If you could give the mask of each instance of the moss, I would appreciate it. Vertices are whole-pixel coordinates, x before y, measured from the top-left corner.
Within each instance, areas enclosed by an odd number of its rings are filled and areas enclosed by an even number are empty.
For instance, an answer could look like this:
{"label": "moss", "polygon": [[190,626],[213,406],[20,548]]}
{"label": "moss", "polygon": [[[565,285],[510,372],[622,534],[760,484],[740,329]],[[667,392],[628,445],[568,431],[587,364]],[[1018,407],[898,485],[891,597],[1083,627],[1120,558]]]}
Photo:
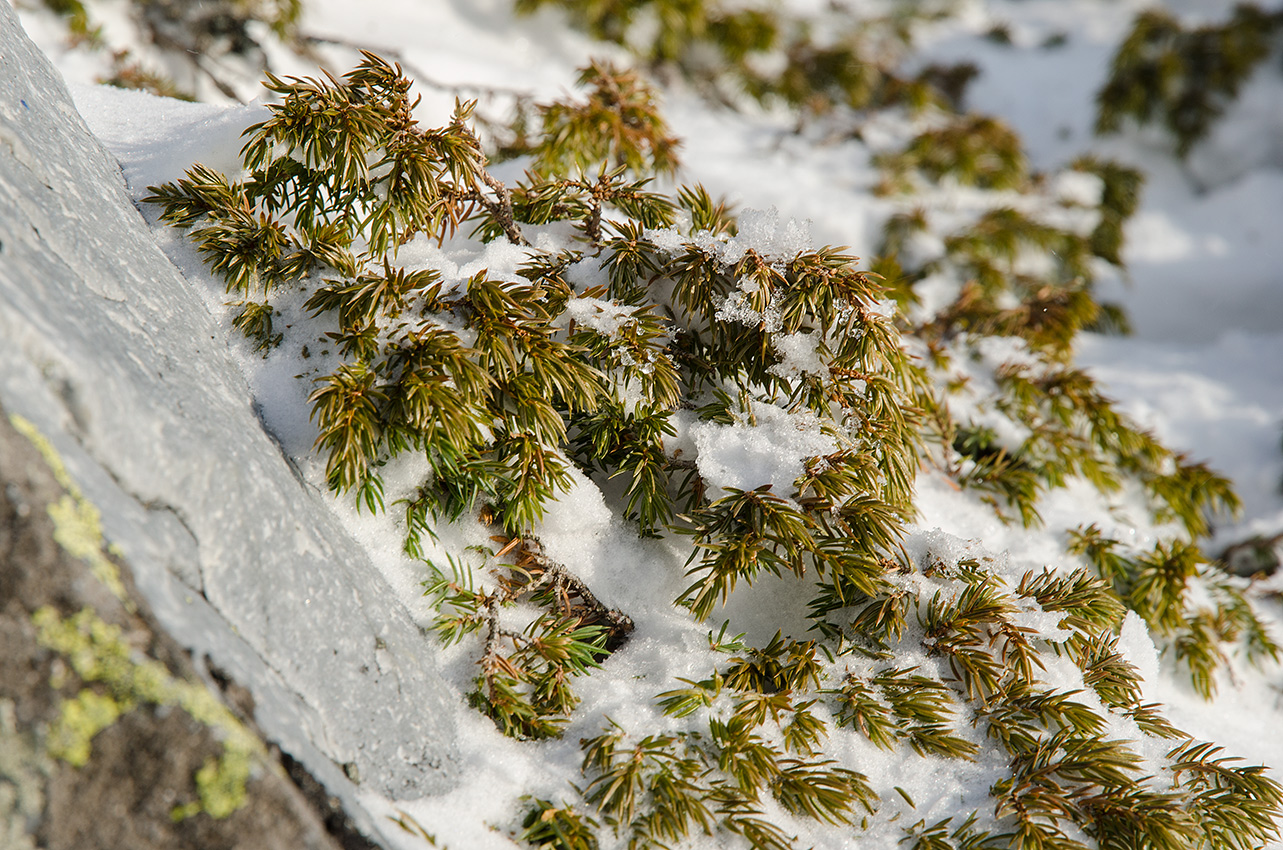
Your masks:
{"label": "moss", "polygon": [[195,776],[200,802],[177,807],[175,817],[179,819],[202,811],[218,819],[234,813],[246,800],[246,785],[256,760],[265,753],[261,744],[208,689],[199,684],[175,678],[163,664],[153,659],[134,657],[119,628],[104,621],[88,608],[66,619],[50,607],[42,607],[32,616],[40,644],[61,653],[84,682],[102,684],[106,693],[86,686],[76,697],[65,701],[48,746],[49,754],[76,766],[84,765],[91,756],[93,737],[128,712],[143,705],[179,707],[222,739],[222,756],[208,760]]}
{"label": "moss", "polygon": [[86,499],[69,474],[61,457],[50,441],[29,420],[17,415],[11,415],[10,420],[16,430],[28,439],[41,454],[57,482],[66,492],[58,502],[49,505],[48,512],[55,526],[54,539],[68,553],[86,562],[94,576],[108,588],[112,594],[132,610],[118,567],[109,558],[101,527],[101,515],[98,509]]}

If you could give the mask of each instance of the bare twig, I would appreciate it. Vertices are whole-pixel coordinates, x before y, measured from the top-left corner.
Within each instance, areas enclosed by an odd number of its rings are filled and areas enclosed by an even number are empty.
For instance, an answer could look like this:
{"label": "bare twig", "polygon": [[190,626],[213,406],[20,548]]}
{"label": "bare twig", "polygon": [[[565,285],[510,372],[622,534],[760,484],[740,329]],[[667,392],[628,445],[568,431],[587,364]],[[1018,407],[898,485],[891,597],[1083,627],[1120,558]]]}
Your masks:
{"label": "bare twig", "polygon": [[586,234],[591,244],[596,247],[600,247],[601,243],[601,233],[602,205],[600,199],[594,191],[591,203],[591,214],[586,226]]}
{"label": "bare twig", "polygon": [[476,192],[474,200],[485,208],[504,231],[506,237],[511,244],[520,245],[529,245],[515,221],[510,190],[500,181],[483,168],[479,175],[481,179],[495,194],[495,200],[488,199],[480,190]]}
{"label": "bare twig", "polygon": [[529,535],[522,538],[523,546],[521,558],[540,568],[542,574],[531,590],[551,583],[554,592],[562,601],[564,614],[572,615],[571,597],[577,597],[586,614],[582,618],[586,623],[604,625],[610,633],[606,645],[609,650],[617,648],[636,627],[631,618],[617,609],[609,608],[596,597],[586,583],[563,565],[547,557],[538,538]]}

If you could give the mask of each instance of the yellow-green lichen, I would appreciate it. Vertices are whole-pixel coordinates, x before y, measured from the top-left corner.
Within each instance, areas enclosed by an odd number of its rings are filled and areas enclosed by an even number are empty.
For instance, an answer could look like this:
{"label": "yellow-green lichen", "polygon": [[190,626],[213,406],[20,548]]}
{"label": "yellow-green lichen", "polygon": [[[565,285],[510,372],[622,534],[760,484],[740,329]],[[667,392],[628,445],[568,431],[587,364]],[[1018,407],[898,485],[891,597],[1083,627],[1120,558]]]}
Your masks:
{"label": "yellow-green lichen", "polygon": [[38,429],[32,422],[24,417],[15,414],[10,416],[10,422],[16,430],[30,441],[43,457],[59,485],[79,499],[81,494],[77,486],[72,480],[59,454],[50,441]]}
{"label": "yellow-green lichen", "polygon": [[217,819],[229,816],[242,806],[246,799],[246,786],[253,769],[255,754],[252,750],[240,749],[238,743],[228,741],[221,757],[208,759],[196,773],[195,778],[199,799],[175,807],[171,812],[171,818],[176,822],[203,812]]}
{"label": "yellow-green lichen", "polygon": [[58,502],[49,505],[48,512],[55,525],[54,540],[68,553],[85,561],[92,573],[119,599],[131,608],[118,568],[108,556],[101,528],[101,515],[97,508],[87,500],[70,476],[61,457],[48,439],[29,420],[17,415],[11,415],[10,420],[15,429],[30,441],[42,456],[58,483],[66,492]]}
{"label": "yellow-green lichen", "polygon": [[89,501],[66,494],[58,502],[49,505],[48,511],[55,524],[54,540],[70,554],[83,560],[88,564],[93,575],[105,584],[118,599],[125,600],[126,594],[117,566],[106,556],[98,509]]}
{"label": "yellow-green lichen", "polygon": [[119,717],[134,707],[131,703],[119,701],[85,687],[75,697],[62,701],[59,719],[51,730],[47,745],[49,754],[76,767],[84,766],[89,761],[92,740],[99,732],[114,724]]}
{"label": "yellow-green lichen", "polygon": [[89,608],[65,619],[49,606],[35,611],[32,620],[37,629],[39,643],[62,654],[83,681],[104,685],[107,694],[88,688],[62,704],[61,714],[49,741],[49,753],[79,767],[89,760],[93,736],[127,712],[141,705],[176,706],[216,733],[224,748],[220,757],[209,759],[197,772],[195,778],[200,801],[176,807],[173,814],[177,820],[202,811],[218,819],[237,811],[246,799],[246,784],[256,761],[265,754],[261,744],[205,686],[174,677],[160,661],[137,656],[124,641],[121,629],[101,619]]}
{"label": "yellow-green lichen", "polygon": [[[123,639],[121,629],[102,620],[91,608],[65,619],[47,606],[32,615],[41,644],[62,654],[83,681],[103,684],[107,693],[87,687],[63,703],[47,745],[48,754],[76,766],[83,766],[91,756],[93,738],[123,715],[142,705],[177,706],[218,735],[224,747],[220,757],[209,759],[196,773],[195,780],[200,800],[176,807],[172,815],[178,820],[203,811],[218,819],[230,815],[245,803],[247,783],[256,758],[263,754],[262,746],[204,686],[177,679],[157,660],[135,657]],[[11,415],[12,425],[38,449],[65,495],[47,508],[55,527],[54,540],[69,554],[85,561],[93,574],[132,611],[118,568],[109,558],[102,534],[100,512],[80,491],[52,443],[28,419]]]}
{"label": "yellow-green lichen", "polygon": [[251,774],[255,754],[250,750],[242,748],[235,742],[225,742],[223,755],[218,758],[209,758],[197,772],[195,778],[202,809],[214,818],[223,818],[232,814],[244,804],[246,797],[246,786]]}

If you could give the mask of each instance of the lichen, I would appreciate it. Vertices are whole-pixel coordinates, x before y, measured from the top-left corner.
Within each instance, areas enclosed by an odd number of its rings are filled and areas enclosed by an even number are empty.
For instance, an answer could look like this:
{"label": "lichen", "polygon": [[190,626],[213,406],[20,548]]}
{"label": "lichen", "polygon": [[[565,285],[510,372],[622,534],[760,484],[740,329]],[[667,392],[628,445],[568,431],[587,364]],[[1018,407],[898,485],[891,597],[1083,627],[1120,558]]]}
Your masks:
{"label": "lichen", "polygon": [[0,699],[0,846],[14,850],[35,850],[36,845],[31,833],[38,822],[44,806],[43,784],[48,773],[48,760],[17,726],[15,709],[13,701]]}
{"label": "lichen", "polygon": [[38,429],[32,422],[24,417],[14,414],[10,418],[10,422],[17,431],[29,440],[45,460],[57,482],[62,488],[77,497],[81,495],[79,489],[72,480],[60,455],[49,440]]}
{"label": "lichen", "polygon": [[89,501],[66,493],[58,502],[49,505],[48,512],[55,525],[54,540],[68,553],[85,561],[93,574],[119,599],[123,601],[128,598],[117,567],[108,557],[105,550],[98,509]]}
{"label": "lichen", "polygon": [[195,777],[201,804],[204,811],[214,818],[228,817],[244,804],[246,797],[246,786],[252,770],[254,754],[253,750],[243,747],[240,741],[225,742],[223,755],[219,758],[209,758],[197,772]]}
{"label": "lichen", "polygon": [[86,499],[71,477],[61,457],[50,441],[29,420],[17,415],[11,415],[10,420],[15,429],[29,440],[42,456],[60,486],[66,492],[59,501],[48,506],[48,513],[55,526],[54,539],[68,553],[85,561],[94,576],[106,586],[114,596],[132,610],[118,567],[109,557],[101,526],[101,515],[96,506]]}
{"label": "lichen", "polygon": [[124,714],[144,705],[179,707],[218,736],[223,746],[221,756],[207,760],[194,776],[200,800],[177,807],[172,813],[177,821],[202,811],[217,819],[229,816],[246,802],[246,786],[256,761],[266,754],[262,745],[211,692],[202,685],[174,677],[160,661],[136,656],[122,637],[121,628],[104,621],[89,607],[66,619],[47,605],[34,613],[32,620],[38,631],[38,643],[63,655],[84,682],[101,684],[107,693],[87,686],[76,697],[63,701],[60,717],[51,734],[48,753],[78,767],[90,759],[92,738]]}
{"label": "lichen", "polygon": [[46,749],[50,755],[77,767],[82,767],[87,763],[91,754],[91,741],[98,733],[114,724],[120,716],[135,707],[131,702],[121,702],[85,687],[75,697],[63,701],[58,721],[51,730]]}
{"label": "lichen", "polygon": [[[64,655],[78,675],[87,683],[101,683],[107,692],[87,686],[63,703],[47,743],[47,754],[80,768],[91,758],[93,738],[125,714],[143,705],[180,707],[198,722],[212,729],[223,743],[222,755],[208,759],[194,776],[200,800],[176,807],[172,814],[177,821],[203,811],[215,818],[227,817],[242,806],[255,759],[265,753],[261,744],[204,686],[175,678],[160,661],[135,656],[123,639],[121,629],[102,620],[91,607],[69,618],[62,618],[55,609],[46,606],[35,612],[31,620],[37,628],[39,643]],[[15,415],[9,417],[15,429],[30,441],[43,458],[65,495],[47,508],[55,527],[54,540],[69,554],[84,561],[96,577],[130,610],[134,610],[116,565],[108,555],[117,551],[105,545],[99,509],[83,496],[51,442],[28,419]]]}

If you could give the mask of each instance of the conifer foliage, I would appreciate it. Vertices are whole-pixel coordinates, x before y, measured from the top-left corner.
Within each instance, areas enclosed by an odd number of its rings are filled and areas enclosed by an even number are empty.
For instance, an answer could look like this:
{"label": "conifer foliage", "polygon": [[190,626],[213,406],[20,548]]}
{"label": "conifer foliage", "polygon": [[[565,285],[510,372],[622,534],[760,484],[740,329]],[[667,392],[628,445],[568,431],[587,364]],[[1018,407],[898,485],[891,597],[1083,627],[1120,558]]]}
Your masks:
{"label": "conifer foliage", "polygon": [[[404,505],[411,552],[434,521],[480,510],[494,522],[503,577],[495,593],[472,590],[461,576],[443,576],[431,588],[446,606],[441,631],[449,639],[486,629],[481,695],[503,729],[522,736],[550,735],[574,703],[565,683],[630,628],[622,614],[608,612],[579,581],[572,593],[585,604],[569,604],[564,569],[539,555],[535,530],[546,503],[568,485],[568,464],[629,479],[626,510],[647,534],[671,528],[693,536],[690,588],[682,600],[702,620],[741,581],[750,582],[761,572],[817,572],[835,583],[850,573],[877,573],[878,552],[893,545],[909,503],[916,453],[909,389],[916,375],[887,320],[873,308],[879,288],[837,250],[755,249],[735,239],[733,219],[699,187],[683,189],[675,199],[652,193],[625,172],[631,167],[662,167],[654,134],[616,134],[595,177],[529,176],[510,190],[490,175],[462,104],[447,127],[425,130],[415,126],[407,81],[396,68],[371,55],[342,79],[269,81],[268,88],[284,96],[268,120],[248,129],[243,155],[249,177],[235,182],[202,166],[151,194],[165,221],[190,229],[197,247],[239,302],[238,322],[264,349],[280,343],[269,300],[279,292],[302,289],[310,314],[337,327],[326,334],[343,359],[310,396],[329,484],[373,510],[384,505],[379,466],[402,451],[422,452],[434,473]],[[698,475],[664,449],[674,412],[695,409],[703,419],[731,424],[773,410],[827,436],[833,451],[814,460],[795,493],[732,490],[714,499]],[[520,227],[565,220],[578,231],[582,250],[534,252],[517,280],[495,280],[483,272],[448,291],[434,272],[393,266],[396,248],[418,234],[444,239],[469,217],[481,235],[525,243]],[[518,635],[498,626],[498,608],[531,596],[551,608],[530,634]],[[607,107],[593,103],[549,106],[547,127],[572,124]],[[605,284],[577,292],[567,280],[567,268],[586,259],[603,272]],[[600,89],[637,90],[637,79],[597,66],[586,78]],[[623,98],[612,105],[625,125],[647,101]],[[786,353],[800,346],[821,366],[791,367]],[[684,231],[673,229],[680,208],[690,223]],[[648,127],[663,130],[651,110]]]}
{"label": "conifer foliage", "polygon": [[896,67],[907,50],[914,22],[947,15],[953,0],[919,0],[913,3],[890,3],[885,14],[853,14],[840,3],[831,4],[827,16],[815,21],[792,15],[779,4],[726,2],[722,0],[516,0],[517,11],[530,12],[546,7],[563,8],[573,22],[597,38],[625,46],[659,75],[682,74],[719,101],[734,103],[744,94],[763,102],[783,103],[808,115],[823,114],[841,106],[860,110],[902,105],[915,109],[957,102],[967,81],[975,74],[974,66],[929,66],[912,76],[902,75]]}
{"label": "conifer foliage", "polygon": [[[419,557],[440,524],[470,516],[488,525],[492,544],[430,563],[427,589],[444,643],[469,641],[479,660],[472,702],[506,734],[525,739],[560,735],[580,701],[574,689],[628,639],[636,624],[540,545],[540,519],[578,471],[619,481],[616,511],[644,534],[687,544],[686,587],[673,602],[703,622],[740,586],[774,574],[812,581],[811,638],[780,635],[762,647],[710,631],[713,665],[704,678],[670,682],[654,697],[664,725],[631,729],[610,720],[582,742],[582,771],[560,800],[529,798],[513,832],[537,848],[595,848],[606,837],[643,849],[709,837],[720,845],[787,850],[801,829],[889,833],[911,848],[1249,848],[1276,836],[1283,787],[1180,733],[1149,703],[1119,641],[1142,617],[1210,693],[1218,664],[1238,645],[1259,659],[1278,654],[1240,585],[1207,567],[1192,540],[1207,529],[1208,510],[1236,504],[1226,481],[1170,451],[1118,413],[1069,358],[1073,335],[1105,318],[1091,291],[1095,259],[1117,263],[1121,224],[1134,207],[1138,176],[1115,165],[1083,160],[1066,179],[1097,191],[1060,193],[1028,171],[1012,131],[986,118],[960,117],[884,161],[891,189],[946,179],[1059,201],[1064,220],[1048,221],[1021,204],[990,204],[930,251],[911,249],[932,211],[907,209],[889,222],[876,276],[838,248],[815,247],[770,212],[733,213],[698,185],[657,192],[650,180],[677,170],[676,145],[642,76],[599,62],[582,72],[586,96],[539,107],[541,135],[522,144],[531,169],[509,187],[494,177],[462,102],[444,127],[421,128],[402,70],[369,53],[352,73],[320,79],[269,78],[270,117],[247,130],[240,180],[197,165],[181,180],[150,190],[164,220],[184,229],[236,301],[237,325],[265,351],[298,339],[330,346],[310,400],[329,487],[373,511],[385,508],[381,470],[403,454],[419,455],[431,472],[397,507],[404,519],[406,552]],[[1018,570],[990,555],[907,533],[916,475],[934,469],[1014,521],[1039,523],[1039,495],[1078,478],[1105,492],[1141,486],[1173,533],[1151,552],[1134,552],[1089,526],[1068,535],[1081,569]],[[974,815],[926,823],[907,794],[892,801],[849,761],[850,741],[947,760],[998,759],[1006,770]],[[689,422],[726,430],[782,427],[809,446],[790,478],[734,486],[672,446]],[[695,3],[654,36],[655,57],[678,60],[682,39],[713,37],[727,54],[775,37],[771,19]],[[413,240],[505,240],[526,258],[513,276],[479,271],[456,281],[399,259]],[[932,276],[956,281],[956,297],[931,312],[921,308],[920,284]],[[599,4],[578,4],[604,36],[630,21]],[[302,303],[311,320],[287,329],[273,322],[280,299]],[[979,404],[970,385],[985,380],[997,389]],[[974,132],[1003,143],[976,147]]]}
{"label": "conifer foliage", "polygon": [[1254,3],[1238,3],[1227,22],[1187,29],[1174,17],[1161,9],[1146,10],[1137,16],[1132,29],[1114,56],[1108,81],[1097,95],[1098,115],[1095,129],[1100,133],[1118,132],[1127,118],[1141,124],[1158,122],[1173,135],[1178,156],[1185,157],[1210,131],[1213,123],[1236,97],[1242,84],[1277,49],[1283,26],[1283,11],[1267,12]]}

